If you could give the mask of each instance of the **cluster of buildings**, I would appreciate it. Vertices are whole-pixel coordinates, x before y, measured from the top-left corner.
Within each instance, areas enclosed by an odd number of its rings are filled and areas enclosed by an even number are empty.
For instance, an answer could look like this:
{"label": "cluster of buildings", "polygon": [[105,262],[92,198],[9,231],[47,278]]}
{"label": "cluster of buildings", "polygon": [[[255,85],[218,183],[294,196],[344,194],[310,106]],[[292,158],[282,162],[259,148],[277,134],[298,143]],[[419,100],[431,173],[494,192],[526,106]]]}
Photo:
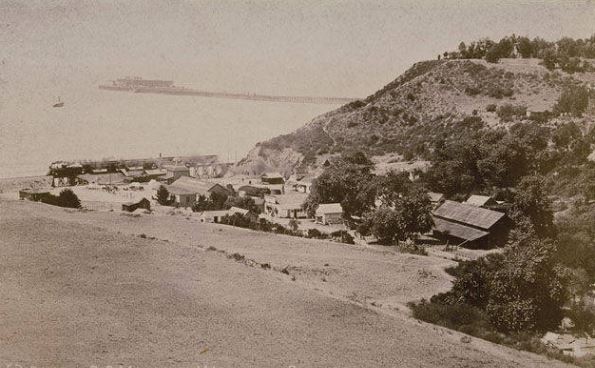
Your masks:
{"label": "cluster of buildings", "polygon": [[[309,217],[302,206],[312,189],[313,176],[301,175],[293,175],[288,178],[277,172],[269,172],[259,176],[238,175],[225,177],[231,164],[219,163],[217,156],[162,157],[152,159],[67,163],[63,162],[53,163],[50,169],[56,186],[83,184],[114,185],[136,182],[150,182],[155,192],[163,184],[171,195],[172,205],[178,207],[191,207],[202,196],[208,198],[215,194],[226,196],[251,197],[260,211],[271,218],[304,219]],[[508,209],[505,203],[498,202],[488,196],[472,195],[464,202],[446,201],[440,193],[428,193],[434,207],[432,214],[434,224],[433,235],[449,243],[470,248],[483,248],[499,245],[506,239],[511,222],[506,215]],[[343,222],[343,209],[339,203],[320,204],[314,216],[315,222],[322,224],[338,224]],[[22,197],[33,197],[39,195],[23,193]],[[213,215],[216,223],[219,216]]]}
{"label": "cluster of buildings", "polygon": [[80,161],[72,162],[60,161],[52,163],[49,168],[49,173],[53,178],[52,186],[57,187],[84,184],[115,185],[136,182],[147,182],[154,180],[169,184],[183,176],[188,176],[203,179],[219,178],[224,176],[234,164],[230,163],[221,163],[216,155],[200,155],[196,156],[163,157],[143,159],[91,161]]}
{"label": "cluster of buildings", "polygon": [[[172,183],[163,182],[153,188],[155,192],[162,184],[171,195],[172,205],[179,207],[190,207],[202,196],[209,198],[213,195],[247,197],[251,198],[262,213],[272,218],[297,219],[306,219],[308,215],[302,206],[309,194],[312,186],[312,178],[293,176],[286,180],[282,174],[274,172],[264,174],[258,177],[252,176],[234,176],[227,178],[204,180],[190,177],[187,171],[171,170]],[[342,223],[343,211],[339,203],[320,205],[314,219],[321,224],[335,224]]]}

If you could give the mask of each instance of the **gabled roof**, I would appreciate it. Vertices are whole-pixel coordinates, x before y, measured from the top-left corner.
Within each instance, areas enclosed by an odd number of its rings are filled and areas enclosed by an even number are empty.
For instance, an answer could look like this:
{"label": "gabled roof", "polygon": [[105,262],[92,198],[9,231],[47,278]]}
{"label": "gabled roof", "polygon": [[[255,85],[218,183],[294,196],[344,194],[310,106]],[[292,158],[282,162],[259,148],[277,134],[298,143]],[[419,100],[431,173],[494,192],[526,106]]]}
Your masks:
{"label": "gabled roof", "polygon": [[228,211],[228,212],[230,215],[235,213],[239,213],[245,215],[249,213],[249,210],[248,210],[241,208],[232,206]]}
{"label": "gabled roof", "polygon": [[146,170],[145,171],[146,175],[156,176],[157,175],[165,175],[166,173],[166,172],[160,169],[148,169]]}
{"label": "gabled roof", "polygon": [[136,169],[131,169],[125,170],[127,169],[122,169],[120,170],[125,176],[130,177],[139,177],[143,176],[144,172],[142,168],[138,170]]}
{"label": "gabled roof", "polygon": [[476,240],[489,234],[488,232],[471,227],[452,222],[435,217],[433,217],[434,223],[434,230],[439,232],[445,234],[469,241]]}
{"label": "gabled roof", "polygon": [[265,195],[265,201],[270,204],[277,205],[276,207],[282,210],[299,210],[304,202],[308,195],[304,193],[293,192],[282,195]]}
{"label": "gabled roof", "polygon": [[434,210],[433,215],[443,219],[477,227],[481,229],[488,230],[504,217],[504,213],[499,212],[474,206],[453,201],[446,200],[443,204]]}
{"label": "gabled roof", "polygon": [[173,193],[177,191],[182,194],[186,193],[188,194],[192,193],[202,195],[206,195],[213,187],[218,186],[226,190],[228,190],[221,185],[203,181],[198,180],[188,177],[181,177],[168,186],[168,190]]}
{"label": "gabled roof", "polygon": [[247,195],[252,196],[258,196],[263,193],[270,192],[269,188],[258,187],[249,185],[244,185],[240,187],[239,187],[237,191],[239,192],[242,191],[246,193]]}
{"label": "gabled roof", "polygon": [[342,207],[340,203],[331,203],[329,204],[320,204],[317,209],[316,211],[316,215],[319,215],[333,213],[342,213],[343,211]]}
{"label": "gabled roof", "polygon": [[497,202],[489,196],[479,195],[472,195],[464,202],[463,203],[479,207],[492,204],[497,204]]}
{"label": "gabled roof", "polygon": [[188,170],[190,169],[185,166],[179,166],[167,165],[169,166],[164,166],[165,169],[169,171],[176,172],[183,172],[190,171]]}

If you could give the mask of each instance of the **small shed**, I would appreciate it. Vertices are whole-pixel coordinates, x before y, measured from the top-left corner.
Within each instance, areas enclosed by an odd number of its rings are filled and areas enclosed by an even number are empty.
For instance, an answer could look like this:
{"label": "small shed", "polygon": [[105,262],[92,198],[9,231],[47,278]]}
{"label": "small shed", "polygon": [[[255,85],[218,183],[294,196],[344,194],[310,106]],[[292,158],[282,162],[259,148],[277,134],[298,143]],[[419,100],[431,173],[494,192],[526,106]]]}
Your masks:
{"label": "small shed", "polygon": [[431,203],[435,207],[441,203],[444,199],[444,195],[442,193],[434,192],[429,192],[427,193]]}
{"label": "small shed", "polygon": [[141,208],[148,210],[150,210],[150,202],[147,198],[142,198],[139,202],[133,203],[135,202],[130,202],[122,204],[122,210],[128,212],[133,212],[138,209]]}
{"label": "small shed", "polygon": [[338,224],[343,223],[343,211],[342,207],[340,203],[331,203],[329,204],[320,204],[317,209],[315,214],[315,218],[316,222],[327,225],[332,224]]}
{"label": "small shed", "polygon": [[49,191],[40,190],[28,189],[21,189],[23,190],[19,190],[19,199],[24,200],[36,201],[38,202],[50,197],[50,195]]}
{"label": "small shed", "polygon": [[206,211],[202,212],[199,216],[199,221],[205,223],[219,223],[223,217],[230,214],[228,210],[215,210],[211,211]]}
{"label": "small shed", "polygon": [[473,194],[464,202],[462,203],[466,204],[471,205],[478,207],[488,207],[496,205],[498,205],[497,201],[496,201],[492,198],[490,196],[478,195]]}
{"label": "small shed", "polygon": [[272,184],[284,184],[285,180],[283,175],[277,172],[268,172],[270,173],[266,173],[261,176],[261,179],[263,183]]}
{"label": "small shed", "polygon": [[506,240],[510,226],[510,222],[508,218],[504,213],[480,207],[448,200],[447,200],[432,212],[434,223],[433,231],[435,236],[450,240],[454,240],[460,245],[464,245],[470,248],[489,247],[500,245]]}

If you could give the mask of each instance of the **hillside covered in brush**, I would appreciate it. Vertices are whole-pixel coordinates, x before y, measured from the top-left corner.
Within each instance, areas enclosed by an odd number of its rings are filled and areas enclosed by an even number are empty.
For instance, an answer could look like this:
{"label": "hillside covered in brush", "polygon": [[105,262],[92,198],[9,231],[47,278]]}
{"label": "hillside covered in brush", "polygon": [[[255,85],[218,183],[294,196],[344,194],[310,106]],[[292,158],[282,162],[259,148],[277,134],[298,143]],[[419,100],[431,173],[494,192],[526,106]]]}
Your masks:
{"label": "hillside covered in brush", "polygon": [[443,59],[417,63],[395,80],[364,100],[355,101],[316,118],[295,132],[260,143],[238,164],[245,173],[273,169],[288,173],[298,170],[308,171],[315,170],[329,157],[353,149],[362,150],[371,157],[388,157],[392,160],[432,160],[437,142],[456,138],[463,128],[474,130],[507,130],[518,124],[534,124],[550,129],[572,122],[583,132],[588,132],[594,120],[593,94],[592,89],[595,84],[595,72],[569,73],[559,70],[548,70],[539,59],[501,59],[497,64],[478,59]]}

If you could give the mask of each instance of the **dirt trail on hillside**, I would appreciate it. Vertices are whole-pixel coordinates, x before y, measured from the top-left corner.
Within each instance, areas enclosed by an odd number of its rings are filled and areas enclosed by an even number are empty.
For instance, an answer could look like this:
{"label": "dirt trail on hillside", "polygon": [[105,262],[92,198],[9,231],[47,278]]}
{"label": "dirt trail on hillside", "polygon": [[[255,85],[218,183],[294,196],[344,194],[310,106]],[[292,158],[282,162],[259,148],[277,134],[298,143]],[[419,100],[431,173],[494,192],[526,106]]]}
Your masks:
{"label": "dirt trail on hillside", "polygon": [[[401,314],[393,316],[370,307],[366,300],[344,299],[343,294],[350,291],[381,300],[395,299],[395,303],[401,303],[416,295],[416,290],[407,290],[406,284],[413,281],[420,294],[445,288],[449,281],[438,268],[448,261],[359,249],[338,244],[250,232],[222,226],[200,225],[178,217],[153,216],[129,217],[117,213],[73,212],[40,204],[16,202],[0,202],[0,295],[4,296],[0,308],[0,363],[60,367],[122,365],[157,367],[255,367],[329,367],[333,366],[358,367],[536,367],[565,365],[538,356],[498,346],[473,338],[471,343],[461,343],[461,334],[416,321]],[[435,276],[421,282],[417,271],[420,267]],[[148,238],[158,234],[169,241]],[[287,267],[287,274],[274,270]],[[267,262],[272,268],[261,267]],[[252,266],[247,260],[259,263]]]}

